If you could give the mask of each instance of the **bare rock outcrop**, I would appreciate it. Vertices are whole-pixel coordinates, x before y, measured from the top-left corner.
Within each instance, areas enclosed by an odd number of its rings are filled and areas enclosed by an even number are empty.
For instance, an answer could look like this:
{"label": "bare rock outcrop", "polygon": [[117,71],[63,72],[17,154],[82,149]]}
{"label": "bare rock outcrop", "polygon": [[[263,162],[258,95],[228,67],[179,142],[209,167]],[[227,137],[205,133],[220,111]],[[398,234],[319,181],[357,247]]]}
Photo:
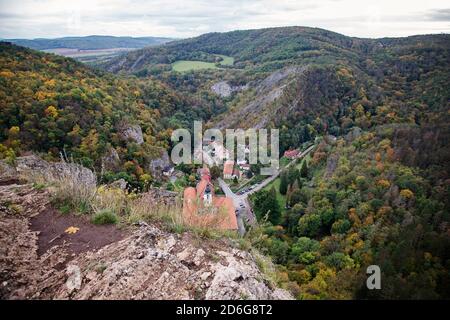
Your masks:
{"label": "bare rock outcrop", "polygon": [[[0,299],[292,299],[291,295],[285,291],[276,288],[260,271],[253,256],[249,253],[238,249],[230,239],[199,239],[190,232],[177,234],[166,231],[159,227],[141,222],[124,230],[124,236],[98,247],[74,251],[64,242],[57,244],[45,241],[46,250],[42,250],[41,231],[34,229],[30,230],[31,220],[36,221],[40,216],[59,213],[52,211],[47,190],[35,190],[31,184],[17,184],[10,181],[8,185],[0,185]],[[85,224],[80,229],[79,233],[90,226]],[[103,233],[98,231],[95,236],[100,238]],[[69,225],[76,225],[71,217]]]}
{"label": "bare rock outcrop", "polygon": [[35,155],[19,157],[16,160],[16,170],[18,174],[33,175],[39,175],[49,180],[56,179],[64,179],[64,177],[69,177],[73,180],[83,184],[89,187],[94,187],[96,184],[96,177],[93,171],[78,164],[64,161],[58,162],[48,162]]}
{"label": "bare rock outcrop", "polygon": [[123,139],[127,141],[132,141],[138,144],[142,144],[144,142],[142,130],[140,126],[138,125],[125,125],[127,126],[122,126],[120,130],[120,134],[122,138]]}
{"label": "bare rock outcrop", "polygon": [[231,86],[228,82],[224,81],[221,81],[216,83],[211,86],[211,92],[212,90],[215,94],[220,96],[224,98],[230,97],[233,93],[248,89],[248,85],[236,86]]}
{"label": "bare rock outcrop", "polygon": [[327,159],[326,169],[324,174],[324,178],[327,179],[331,178],[333,175],[338,165],[339,159],[339,154],[331,154]]}
{"label": "bare rock outcrop", "polygon": [[[215,124],[220,129],[232,127],[240,127],[245,128],[252,127],[257,129],[265,127],[269,120],[268,114],[276,114],[277,110],[273,108],[280,104],[275,103],[283,94],[285,89],[295,78],[304,73],[307,67],[287,67],[287,68],[274,72],[258,83],[254,85],[255,94],[249,102],[238,109],[232,115],[227,113],[226,117]],[[250,122],[248,120],[250,119],[254,119]],[[292,104],[297,104],[297,101]]]}
{"label": "bare rock outcrop", "polygon": [[115,148],[111,147],[105,154],[102,158],[101,160],[102,164],[102,168],[105,170],[111,171],[115,171],[119,169],[120,167],[120,158],[118,153]]}
{"label": "bare rock outcrop", "polygon": [[148,191],[142,194],[140,201],[144,201],[150,203],[156,203],[163,204],[168,206],[175,205],[179,196],[180,195],[176,192],[169,191],[164,189],[154,188],[150,188]]}
{"label": "bare rock outcrop", "polygon": [[[79,267],[83,279],[79,289],[74,288],[74,280],[67,285],[61,286],[55,294],[55,298],[88,299],[247,299],[288,299],[292,298],[288,293],[282,290],[272,288],[258,269],[251,255],[245,252],[227,247],[222,250],[211,250],[210,245],[207,240],[203,248],[193,244],[188,234],[174,235],[163,231],[153,226],[141,223],[140,227],[129,237],[117,243],[112,244],[101,249],[76,258],[70,263],[71,277],[73,277],[74,265]],[[104,267],[92,270],[96,262]]]}
{"label": "bare rock outcrop", "polygon": [[149,164],[149,170],[151,173],[153,177],[161,178],[163,170],[168,167],[171,166],[171,162],[168,154],[166,150],[160,150],[159,157],[152,159]]}

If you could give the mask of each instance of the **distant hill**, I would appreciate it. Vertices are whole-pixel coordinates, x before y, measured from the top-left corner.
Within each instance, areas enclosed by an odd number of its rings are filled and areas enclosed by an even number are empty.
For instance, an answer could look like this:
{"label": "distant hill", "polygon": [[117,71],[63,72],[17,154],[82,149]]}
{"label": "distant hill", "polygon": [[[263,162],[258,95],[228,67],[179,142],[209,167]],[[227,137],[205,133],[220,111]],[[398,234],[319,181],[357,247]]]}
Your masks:
{"label": "distant hill", "polygon": [[78,37],[67,37],[52,39],[36,38],[38,39],[10,39],[6,41],[22,46],[37,50],[44,50],[61,48],[85,50],[94,50],[118,48],[142,48],[148,46],[160,44],[173,40],[174,39],[159,37],[126,37],[104,36],[100,36],[92,35],[94,36]]}
{"label": "distant hill", "polygon": [[4,40],[15,44],[30,48],[73,58],[85,63],[93,65],[100,63],[105,63],[114,58],[126,52],[151,46],[162,44],[174,39],[169,38],[155,37],[125,37],[103,36],[97,36],[96,35],[83,37],[68,37],[53,39],[14,39]]}

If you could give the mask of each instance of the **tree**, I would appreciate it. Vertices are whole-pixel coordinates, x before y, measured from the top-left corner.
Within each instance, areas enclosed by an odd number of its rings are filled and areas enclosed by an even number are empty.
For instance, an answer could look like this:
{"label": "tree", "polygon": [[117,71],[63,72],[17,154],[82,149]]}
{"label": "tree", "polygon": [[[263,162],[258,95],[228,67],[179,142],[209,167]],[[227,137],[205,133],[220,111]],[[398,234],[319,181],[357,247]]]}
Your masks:
{"label": "tree", "polygon": [[142,183],[145,189],[147,189],[151,182],[152,182],[152,178],[150,174],[144,174],[140,175],[139,179]]}
{"label": "tree", "polygon": [[219,167],[215,165],[213,166],[212,166],[210,170],[211,177],[214,181],[215,180],[220,177],[221,173],[221,171]]}
{"label": "tree", "polygon": [[305,209],[303,205],[301,204],[296,204],[296,205],[292,207],[292,209],[286,211],[284,215],[283,216],[283,225],[286,229],[289,234],[291,235],[295,235],[297,234],[297,230],[298,222],[300,217],[305,214]]}
{"label": "tree", "polygon": [[331,231],[334,234],[343,234],[347,232],[350,229],[351,225],[350,221],[346,219],[341,219],[336,221],[335,221],[332,226]]}
{"label": "tree", "polygon": [[304,160],[301,167],[300,172],[300,176],[303,178],[307,178],[308,176],[308,167],[307,162],[308,161]]}
{"label": "tree", "polygon": [[46,108],[45,113],[46,115],[52,118],[57,118],[58,116],[58,112],[57,108],[51,105]]}
{"label": "tree", "polygon": [[269,248],[269,252],[270,256],[274,259],[274,262],[278,264],[282,264],[286,263],[287,259],[287,254],[289,250],[289,244],[284,241],[275,238],[271,242],[270,240]]}
{"label": "tree", "polygon": [[297,241],[292,247],[292,250],[291,254],[294,261],[299,262],[303,264],[310,264],[314,262],[319,255],[320,243],[307,237],[300,237]]}
{"label": "tree", "polygon": [[280,222],[281,210],[276,195],[276,191],[273,186],[269,191],[263,190],[259,192],[254,195],[252,201],[254,205],[255,212],[257,216],[260,220],[267,216],[268,221],[275,225]]}
{"label": "tree", "polygon": [[301,190],[297,188],[295,188],[291,193],[290,195],[289,204],[290,207],[294,206],[299,203],[304,202],[305,202],[304,200],[306,199]]}
{"label": "tree", "polygon": [[287,174],[287,178],[288,184],[294,184],[295,181],[298,180],[299,176],[300,176],[299,172],[296,168],[292,167],[291,166],[288,170]]}
{"label": "tree", "polygon": [[326,257],[325,261],[327,265],[338,270],[340,270],[346,268],[350,268],[354,267],[354,263],[353,259],[349,256],[340,252],[335,252],[330,255]]}
{"label": "tree", "polygon": [[283,172],[281,175],[280,179],[280,183],[279,190],[282,195],[286,195],[288,187],[288,179],[286,173]]}
{"label": "tree", "polygon": [[272,187],[269,193],[269,196],[267,200],[267,206],[269,214],[269,220],[274,225],[279,223],[280,218],[281,214],[281,210],[278,202],[277,195],[276,191],[274,187]]}
{"label": "tree", "polygon": [[291,186],[290,190],[289,191],[289,197],[287,198],[287,202],[290,207],[291,207],[298,203],[302,202],[306,204],[307,203],[307,199],[306,195],[302,192],[299,186],[299,182],[300,181],[296,180],[295,181]]}
{"label": "tree", "polygon": [[309,214],[302,216],[299,220],[298,229],[299,235],[304,235],[310,237],[314,237],[318,235],[320,231],[321,227],[321,219],[320,215],[316,214]]}

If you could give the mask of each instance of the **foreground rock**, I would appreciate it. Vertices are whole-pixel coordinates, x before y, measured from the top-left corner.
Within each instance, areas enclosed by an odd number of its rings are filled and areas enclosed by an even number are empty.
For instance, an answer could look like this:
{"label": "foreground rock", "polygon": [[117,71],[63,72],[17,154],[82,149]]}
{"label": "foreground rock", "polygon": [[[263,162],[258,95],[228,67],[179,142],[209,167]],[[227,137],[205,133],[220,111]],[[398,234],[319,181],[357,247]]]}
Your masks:
{"label": "foreground rock", "polygon": [[[211,244],[205,243],[203,248],[193,245],[189,235],[175,235],[167,233],[153,226],[141,223],[140,227],[129,237],[119,242],[105,247],[95,252],[90,252],[71,261],[67,273],[71,275],[72,279],[58,289],[53,297],[57,298],[86,299],[244,299],[287,299],[291,298],[285,291],[272,289],[258,269],[253,259],[249,254],[239,250],[226,248],[222,250],[211,250]],[[82,274],[73,276],[74,270],[80,269]],[[81,284],[76,281],[78,277],[82,277]]]}
{"label": "foreground rock", "polygon": [[[17,157],[15,170],[18,175],[31,176],[39,176],[49,180],[53,180],[57,179],[61,180],[68,179],[76,181],[89,187],[95,187],[96,183],[96,177],[92,170],[86,168],[79,164],[62,161],[60,162],[48,162],[35,155]],[[2,174],[0,170],[0,175]]]}
{"label": "foreground rock", "polygon": [[124,231],[125,235],[122,239],[95,249],[75,252],[63,241],[54,246],[48,242],[44,252],[38,245],[41,231],[30,231],[30,220],[43,214],[48,214],[50,205],[48,193],[44,190],[36,190],[27,184],[17,184],[11,179],[0,185],[0,299],[292,299],[287,292],[274,287],[259,270],[253,257],[249,253],[236,249],[231,240],[200,239],[190,233],[176,234],[164,231],[156,226],[143,223]]}

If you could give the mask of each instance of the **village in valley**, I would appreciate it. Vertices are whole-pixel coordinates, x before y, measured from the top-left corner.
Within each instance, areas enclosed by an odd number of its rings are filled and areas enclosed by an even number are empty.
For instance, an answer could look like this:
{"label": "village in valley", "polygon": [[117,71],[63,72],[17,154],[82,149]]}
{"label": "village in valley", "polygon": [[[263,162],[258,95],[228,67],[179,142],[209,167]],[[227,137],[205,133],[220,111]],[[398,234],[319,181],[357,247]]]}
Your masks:
{"label": "village in valley", "polygon": [[284,170],[288,168],[291,164],[296,163],[313,149],[314,145],[306,147],[302,153],[300,149],[293,149],[285,151],[278,168],[273,174],[268,176],[260,174],[261,164],[249,164],[249,157],[250,150],[249,145],[241,146],[245,158],[234,161],[230,155],[232,153],[224,147],[222,143],[212,140],[203,141],[202,147],[194,149],[194,155],[199,156],[203,159],[203,165],[188,165],[166,166],[163,170],[163,175],[167,177],[168,181],[166,188],[183,195],[183,220],[188,224],[193,226],[236,231],[241,235],[245,234],[247,227],[256,223],[257,219],[251,206],[248,196],[269,186],[280,174]]}

